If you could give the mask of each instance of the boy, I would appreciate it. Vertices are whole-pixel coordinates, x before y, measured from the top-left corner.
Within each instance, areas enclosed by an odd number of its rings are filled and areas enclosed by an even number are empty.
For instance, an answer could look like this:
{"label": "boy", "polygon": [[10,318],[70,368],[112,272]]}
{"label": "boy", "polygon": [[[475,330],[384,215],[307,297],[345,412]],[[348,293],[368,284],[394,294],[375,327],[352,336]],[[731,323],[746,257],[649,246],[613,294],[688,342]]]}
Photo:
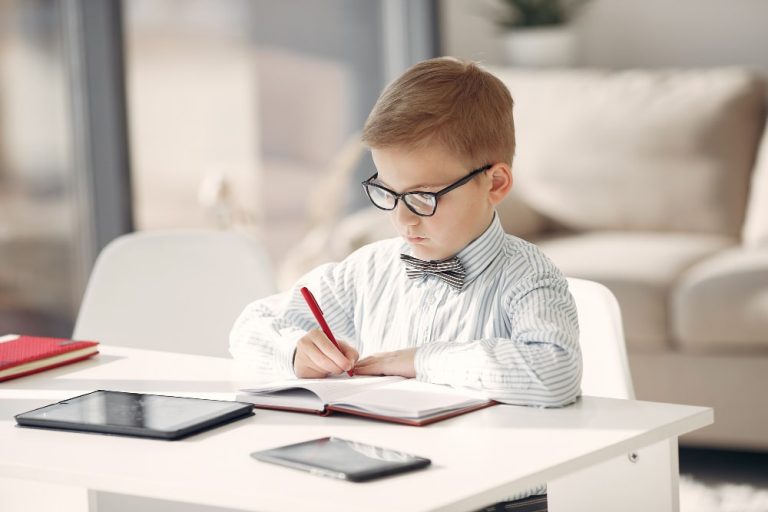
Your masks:
{"label": "boy", "polygon": [[[511,95],[501,81],[472,63],[440,57],[414,65],[382,93],[364,127],[363,141],[369,146],[378,172],[362,184],[375,207],[386,210],[401,237],[374,243],[359,249],[340,263],[323,265],[303,277],[290,292],[251,303],[239,317],[231,334],[230,349],[233,356],[301,379],[338,375],[352,368],[355,375],[398,375],[436,383],[477,389],[498,402],[539,406],[562,406],[573,402],[580,393],[581,366],[576,309],[563,275],[535,246],[504,233],[494,210],[512,187],[511,168],[515,145]],[[304,285],[314,293],[340,346],[337,350],[319,328],[298,290]],[[546,510],[546,498],[533,497],[526,510]],[[515,510],[509,502],[501,510]]]}

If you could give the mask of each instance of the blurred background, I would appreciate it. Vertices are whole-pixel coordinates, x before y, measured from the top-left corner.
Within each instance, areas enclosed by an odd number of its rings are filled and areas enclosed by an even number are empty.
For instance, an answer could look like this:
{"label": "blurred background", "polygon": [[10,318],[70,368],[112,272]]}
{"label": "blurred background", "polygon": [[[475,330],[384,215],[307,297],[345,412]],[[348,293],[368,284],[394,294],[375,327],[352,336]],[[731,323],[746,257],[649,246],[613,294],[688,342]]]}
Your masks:
{"label": "blurred background", "polygon": [[[764,0],[575,0],[561,17],[525,18],[519,3],[496,0],[129,0],[0,0],[0,334],[17,332],[69,337],[90,271],[99,251],[114,238],[127,232],[176,228],[241,229],[262,239],[274,261],[293,265],[281,271],[286,283],[306,266],[348,253],[352,246],[328,247],[337,225],[367,206],[358,183],[372,173],[372,162],[357,137],[382,87],[415,62],[442,54],[473,59],[502,72],[534,68],[616,71],[737,67],[749,69],[754,77],[768,77],[768,3]],[[768,487],[768,463],[756,453],[767,449],[768,439],[765,444],[729,442],[735,450],[712,462],[709,452],[688,452],[701,471],[733,461],[735,479]],[[511,38],[526,28],[550,28],[554,25],[568,28],[526,53],[524,42],[510,43]],[[722,229],[738,244],[744,211]],[[343,232],[356,241],[366,224],[357,223]],[[754,408],[768,410],[766,395],[753,396]],[[298,261],[290,256],[299,248],[315,255]],[[754,114],[764,123],[764,109]]]}
{"label": "blurred background", "polygon": [[[94,257],[114,237],[127,231],[195,227],[238,227],[260,233],[274,257],[282,255],[305,234],[313,217],[353,211],[366,205],[357,184],[372,167],[367,155],[356,147],[357,134],[383,86],[414,62],[440,54],[466,57],[491,65],[506,65],[503,1],[495,0],[342,1],[134,0],[123,2],[83,2],[55,0],[0,0],[0,332],[24,330],[53,335],[69,335]],[[681,0],[672,4],[659,0],[593,0],[582,7],[570,24],[578,39],[572,66],[614,69],[745,65],[768,74],[768,3],[761,0]],[[313,205],[310,192],[339,166],[356,167],[342,194]]]}
{"label": "blurred background", "polygon": [[[272,255],[280,255],[304,233],[308,193],[361,126],[387,79],[414,61],[436,54],[434,6],[425,2],[414,6],[348,1],[251,1],[177,0],[114,2],[21,1],[1,0],[0,11],[0,331],[69,336],[90,269],[99,250],[114,237],[128,231],[174,228],[242,228],[263,237]],[[418,22],[423,16],[425,28],[413,26],[416,40],[406,49],[408,17]],[[386,56],[386,37],[394,38],[397,55]],[[329,208],[360,207],[337,203],[345,198],[328,198]]]}

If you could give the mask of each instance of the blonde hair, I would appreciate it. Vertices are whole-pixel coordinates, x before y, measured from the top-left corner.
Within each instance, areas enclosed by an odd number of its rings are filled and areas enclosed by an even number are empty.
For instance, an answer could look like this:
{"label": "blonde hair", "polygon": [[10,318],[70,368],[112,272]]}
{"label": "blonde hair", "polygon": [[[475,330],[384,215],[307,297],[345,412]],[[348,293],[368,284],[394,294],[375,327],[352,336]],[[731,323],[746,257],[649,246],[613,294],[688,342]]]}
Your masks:
{"label": "blonde hair", "polygon": [[399,146],[413,149],[437,143],[469,165],[503,162],[511,165],[515,150],[515,135],[512,111],[513,100],[506,86],[496,77],[472,62],[449,57],[441,57],[420,62],[410,68],[384,90],[366,121],[362,136],[363,142],[373,149]]}

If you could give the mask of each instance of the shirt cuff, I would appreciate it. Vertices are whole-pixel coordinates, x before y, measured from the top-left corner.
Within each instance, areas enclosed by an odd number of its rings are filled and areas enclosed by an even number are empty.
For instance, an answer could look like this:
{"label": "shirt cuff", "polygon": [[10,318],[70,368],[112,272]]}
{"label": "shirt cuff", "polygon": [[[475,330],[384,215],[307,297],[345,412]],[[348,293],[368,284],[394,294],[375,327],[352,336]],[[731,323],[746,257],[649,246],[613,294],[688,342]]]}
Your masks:
{"label": "shirt cuff", "polygon": [[450,342],[433,342],[417,348],[414,361],[415,372],[417,380],[438,384],[445,384],[462,387],[479,387],[479,375],[472,372],[469,364],[472,353],[467,351],[467,344],[458,344]]}
{"label": "shirt cuff", "polygon": [[441,357],[445,351],[445,346],[440,343],[432,343],[420,346],[416,350],[414,361],[414,366],[417,380],[426,382],[441,383]]}
{"label": "shirt cuff", "polygon": [[293,362],[294,354],[298,340],[308,333],[306,331],[294,328],[284,329],[280,331],[280,338],[274,343],[274,367],[279,373],[291,375],[295,377],[294,367]]}

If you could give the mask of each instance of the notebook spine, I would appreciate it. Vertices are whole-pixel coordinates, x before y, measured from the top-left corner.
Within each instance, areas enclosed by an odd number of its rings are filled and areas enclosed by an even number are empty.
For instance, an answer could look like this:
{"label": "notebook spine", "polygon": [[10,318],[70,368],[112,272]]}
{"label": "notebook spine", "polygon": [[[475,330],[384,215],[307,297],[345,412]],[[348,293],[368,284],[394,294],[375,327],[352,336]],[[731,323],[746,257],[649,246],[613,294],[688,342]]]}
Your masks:
{"label": "notebook spine", "polygon": [[59,362],[30,370],[12,374],[4,377],[0,377],[0,382],[1,382],[41,372],[55,368],[67,365],[87,359],[99,353],[98,351],[75,358]]}

